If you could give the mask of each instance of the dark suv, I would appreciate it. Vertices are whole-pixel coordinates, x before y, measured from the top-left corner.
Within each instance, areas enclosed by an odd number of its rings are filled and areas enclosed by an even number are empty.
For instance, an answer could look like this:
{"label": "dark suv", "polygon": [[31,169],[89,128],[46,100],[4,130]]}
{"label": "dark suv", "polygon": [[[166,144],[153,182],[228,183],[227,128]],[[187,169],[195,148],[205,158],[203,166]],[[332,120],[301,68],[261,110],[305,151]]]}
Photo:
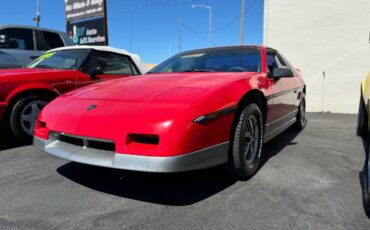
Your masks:
{"label": "dark suv", "polygon": [[53,30],[29,26],[23,26],[9,25],[1,26],[0,24],[0,69],[5,68],[18,68],[26,65],[41,55],[44,51],[60,47],[74,45],[73,43],[66,33]]}

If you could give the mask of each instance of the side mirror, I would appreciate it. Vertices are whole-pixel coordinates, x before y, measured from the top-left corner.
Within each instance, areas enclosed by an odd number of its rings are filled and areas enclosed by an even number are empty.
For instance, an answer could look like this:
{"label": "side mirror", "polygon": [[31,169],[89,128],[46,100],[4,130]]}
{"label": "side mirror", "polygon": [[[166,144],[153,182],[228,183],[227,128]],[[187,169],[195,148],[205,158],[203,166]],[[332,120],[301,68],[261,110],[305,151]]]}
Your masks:
{"label": "side mirror", "polygon": [[288,68],[274,68],[273,70],[272,77],[275,78],[291,77],[295,76],[294,75],[293,71]]}
{"label": "side mirror", "polygon": [[90,75],[91,78],[95,80],[98,79],[97,75],[99,75],[103,74],[103,71],[101,67],[97,67],[91,70],[89,75]]}
{"label": "side mirror", "polygon": [[0,35],[0,47],[7,46],[9,46],[10,40],[9,42],[9,37],[7,35],[1,34]]}

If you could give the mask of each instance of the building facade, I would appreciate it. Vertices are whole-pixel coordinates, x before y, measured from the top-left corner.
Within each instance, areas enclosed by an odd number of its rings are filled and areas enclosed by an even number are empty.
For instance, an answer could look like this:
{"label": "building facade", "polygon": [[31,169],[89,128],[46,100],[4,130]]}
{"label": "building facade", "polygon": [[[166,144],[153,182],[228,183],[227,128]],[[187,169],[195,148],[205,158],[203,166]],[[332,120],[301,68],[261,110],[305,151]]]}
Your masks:
{"label": "building facade", "polygon": [[357,113],[360,94],[360,82],[370,70],[370,45],[369,41],[370,31],[370,0],[265,0],[264,31],[264,41],[265,45],[278,49],[290,60],[295,67],[301,69],[307,85],[307,109],[314,112],[323,111],[346,113]]}

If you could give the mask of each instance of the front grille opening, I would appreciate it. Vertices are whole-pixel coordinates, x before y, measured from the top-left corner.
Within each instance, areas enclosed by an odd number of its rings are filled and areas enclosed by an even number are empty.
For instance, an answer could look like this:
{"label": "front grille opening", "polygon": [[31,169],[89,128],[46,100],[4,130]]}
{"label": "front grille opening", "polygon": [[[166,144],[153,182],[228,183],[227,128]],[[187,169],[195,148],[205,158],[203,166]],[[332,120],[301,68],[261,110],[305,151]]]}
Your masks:
{"label": "front grille opening", "polygon": [[69,136],[64,135],[60,134],[58,137],[59,141],[65,142],[70,144],[80,146],[82,147],[83,145],[83,139]]}
{"label": "front grille opening", "polygon": [[138,134],[129,134],[129,138],[130,142],[133,142],[143,144],[158,145],[159,143],[159,137],[158,135],[154,135]]}
{"label": "front grille opening", "polygon": [[91,140],[83,138],[75,137],[62,134],[60,134],[59,133],[58,138],[59,141],[78,146],[83,147],[94,149],[109,151],[115,151],[115,144],[112,142],[95,140]]}
{"label": "front grille opening", "polygon": [[86,147],[90,148],[103,150],[110,151],[115,151],[115,144],[110,142],[97,141],[93,140],[88,140],[87,143],[88,146]]}

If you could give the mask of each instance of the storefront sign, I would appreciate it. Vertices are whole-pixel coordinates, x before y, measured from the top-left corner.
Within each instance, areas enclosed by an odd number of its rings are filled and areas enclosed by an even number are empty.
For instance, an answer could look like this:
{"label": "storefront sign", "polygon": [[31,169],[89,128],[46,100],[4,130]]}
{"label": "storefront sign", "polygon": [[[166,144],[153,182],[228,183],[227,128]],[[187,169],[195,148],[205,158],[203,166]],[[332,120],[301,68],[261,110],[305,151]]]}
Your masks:
{"label": "storefront sign", "polygon": [[72,39],[75,44],[82,45],[108,45],[105,27],[105,20],[104,16],[99,18],[91,19],[73,23],[73,22],[67,24],[67,33]]}
{"label": "storefront sign", "polygon": [[106,0],[65,0],[66,21],[67,25],[67,32],[75,44],[82,45],[108,45],[108,40],[106,6]]}
{"label": "storefront sign", "polygon": [[105,0],[65,0],[65,4],[66,20],[67,22],[77,20],[89,18],[99,16],[105,16]]}

